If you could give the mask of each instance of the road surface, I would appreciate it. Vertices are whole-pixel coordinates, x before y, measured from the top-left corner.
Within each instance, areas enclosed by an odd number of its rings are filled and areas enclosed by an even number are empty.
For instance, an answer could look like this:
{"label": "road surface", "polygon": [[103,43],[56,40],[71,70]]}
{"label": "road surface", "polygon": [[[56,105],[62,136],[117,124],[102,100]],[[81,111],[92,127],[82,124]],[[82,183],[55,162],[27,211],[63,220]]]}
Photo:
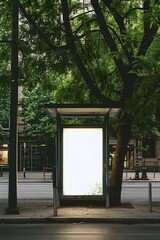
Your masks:
{"label": "road surface", "polygon": [[127,225],[121,224],[123,225],[113,224],[31,224],[25,225],[0,225],[0,239],[3,240],[45,240],[87,240],[138,240],[136,239],[145,240],[160,240],[160,224],[149,224]]}
{"label": "road surface", "polygon": [[[131,181],[133,182],[123,182],[122,189],[122,201],[125,200],[137,202],[135,201],[148,201],[149,189],[149,185],[148,181],[144,182],[139,181],[137,182]],[[153,182],[151,183],[152,189],[152,200],[155,201],[160,201],[160,182]]]}
{"label": "road surface", "polygon": [[[26,182],[24,183],[18,183],[18,199],[38,199],[36,198],[43,199],[52,199],[53,197],[53,187],[51,182],[31,183]],[[122,200],[129,201],[148,201],[148,182],[135,182],[131,181],[133,182],[125,182],[123,183],[122,192]],[[160,199],[160,182],[155,182],[153,183],[152,184],[152,200],[155,201],[159,201]],[[0,199],[8,199],[8,183],[4,183],[0,182]]]}

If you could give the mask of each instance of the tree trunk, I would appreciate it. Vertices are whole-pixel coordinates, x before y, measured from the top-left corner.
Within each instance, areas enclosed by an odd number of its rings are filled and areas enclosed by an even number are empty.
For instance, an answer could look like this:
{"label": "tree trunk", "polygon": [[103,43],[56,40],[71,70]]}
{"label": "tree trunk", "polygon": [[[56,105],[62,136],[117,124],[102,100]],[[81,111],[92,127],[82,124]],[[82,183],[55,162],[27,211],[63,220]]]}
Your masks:
{"label": "tree trunk", "polygon": [[127,151],[127,147],[129,140],[131,126],[130,121],[126,120],[118,126],[117,131],[117,146],[112,164],[112,168],[110,181],[109,196],[109,202],[110,206],[120,206],[121,204],[121,190],[122,184],[123,170],[125,155]]}

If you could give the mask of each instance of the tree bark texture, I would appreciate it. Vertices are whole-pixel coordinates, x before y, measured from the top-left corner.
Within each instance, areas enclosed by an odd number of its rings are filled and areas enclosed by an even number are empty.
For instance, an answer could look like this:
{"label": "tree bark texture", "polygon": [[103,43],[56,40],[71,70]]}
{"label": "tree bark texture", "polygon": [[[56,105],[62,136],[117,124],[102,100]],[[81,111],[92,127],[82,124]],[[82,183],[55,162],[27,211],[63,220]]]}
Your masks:
{"label": "tree bark texture", "polygon": [[112,168],[110,181],[109,194],[109,203],[111,207],[114,206],[120,206],[121,204],[121,190],[122,184],[123,170],[125,155],[127,151],[127,147],[129,140],[131,125],[130,120],[128,119],[124,119],[124,120],[117,128],[117,146],[112,164]]}

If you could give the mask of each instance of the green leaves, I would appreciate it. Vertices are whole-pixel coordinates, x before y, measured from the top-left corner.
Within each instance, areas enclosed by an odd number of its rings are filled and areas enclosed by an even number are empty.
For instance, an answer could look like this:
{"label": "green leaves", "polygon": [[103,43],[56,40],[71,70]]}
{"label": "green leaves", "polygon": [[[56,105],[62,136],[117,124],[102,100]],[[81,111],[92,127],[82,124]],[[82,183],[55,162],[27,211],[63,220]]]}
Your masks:
{"label": "green leaves", "polygon": [[[52,0],[30,1],[20,0],[19,27],[19,84],[24,86],[31,90],[33,96],[37,95],[41,96],[38,102],[34,97],[30,103],[31,94],[26,92],[25,108],[22,112],[26,122],[26,133],[31,135],[30,128],[32,126],[33,133],[42,131],[36,123],[40,118],[45,126],[46,119],[36,110],[41,108],[39,104],[46,101],[37,89],[37,82],[44,90],[50,90],[55,102],[100,102],[103,98],[96,98],[92,90],[87,86],[96,86],[100,93],[106,98],[116,101],[123,100],[125,107],[125,111],[138,119],[134,121],[139,122],[143,114],[149,113],[153,114],[153,105],[156,106],[159,95],[159,86],[157,83],[160,61],[159,40],[159,31],[152,31],[155,25],[159,27],[159,13],[160,9],[159,4],[155,1],[150,1],[150,5],[144,5],[144,1],[130,1],[126,0],[120,1],[100,1],[99,5],[99,11],[94,11],[90,0],[86,2],[73,0],[68,0],[69,12],[69,20],[72,30],[74,44],[79,55],[85,68],[89,74],[93,84],[87,85],[87,80],[82,73],[82,70],[76,65],[68,48],[66,41],[67,34],[65,31],[62,15],[62,8],[61,1],[57,0]],[[0,84],[9,84],[10,78],[11,32],[12,20],[12,0],[7,0],[0,3]],[[108,35],[110,39],[106,37],[102,29],[108,30]],[[148,94],[151,92],[155,94]]]}
{"label": "green leaves", "polygon": [[10,92],[8,88],[4,88],[0,87],[1,94],[0,101],[0,141],[7,140],[9,136],[9,134],[6,130],[5,132],[5,128],[8,129],[9,127],[10,110]]}
{"label": "green leaves", "polygon": [[10,1],[7,0],[0,3],[0,85],[6,86],[9,85],[10,75],[10,69],[11,59],[10,61],[11,55],[11,32],[12,24],[11,19],[12,21],[11,8],[11,1]]}
{"label": "green leaves", "polygon": [[20,102],[21,106],[19,113],[24,123],[24,128],[22,134],[24,138],[30,137],[34,137],[41,143],[47,142],[54,135],[55,127],[53,119],[50,119],[49,116],[44,108],[45,103],[50,103],[51,99],[51,94],[47,92],[45,92],[38,84],[34,89],[30,90],[26,88],[23,89],[23,92],[24,96],[21,100]]}

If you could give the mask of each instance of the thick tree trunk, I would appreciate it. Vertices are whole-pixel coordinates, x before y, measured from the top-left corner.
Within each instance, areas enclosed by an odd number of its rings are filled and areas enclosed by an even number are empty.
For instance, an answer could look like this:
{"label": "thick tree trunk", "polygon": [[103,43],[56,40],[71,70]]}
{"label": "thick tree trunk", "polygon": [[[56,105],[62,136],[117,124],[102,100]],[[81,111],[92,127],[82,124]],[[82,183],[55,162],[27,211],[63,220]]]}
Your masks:
{"label": "thick tree trunk", "polygon": [[122,182],[123,172],[124,160],[129,140],[130,130],[130,121],[127,121],[127,120],[118,126],[117,131],[117,146],[112,164],[112,168],[110,182],[109,196],[109,200],[110,206],[120,206],[121,204],[121,192]]}

